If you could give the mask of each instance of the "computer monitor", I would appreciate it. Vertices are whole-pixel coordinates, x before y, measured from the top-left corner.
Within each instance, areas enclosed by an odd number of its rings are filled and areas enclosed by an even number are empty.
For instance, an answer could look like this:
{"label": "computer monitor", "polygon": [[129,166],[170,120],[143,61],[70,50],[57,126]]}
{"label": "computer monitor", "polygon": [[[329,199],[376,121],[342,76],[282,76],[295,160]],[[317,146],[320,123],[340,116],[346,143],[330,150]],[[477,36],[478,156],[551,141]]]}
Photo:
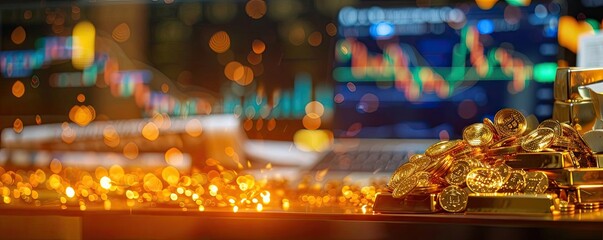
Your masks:
{"label": "computer monitor", "polygon": [[564,3],[556,1],[534,1],[526,6],[510,5],[502,1],[488,9],[472,3],[435,7],[396,7],[390,6],[344,7],[338,14],[339,32],[334,51],[334,65],[332,73],[335,82],[334,93],[334,133],[335,137],[439,139],[460,138],[464,127],[487,117],[491,119],[497,111],[503,108],[515,108],[527,115],[533,114],[538,120],[550,118],[552,113],[553,83],[560,49],[557,39],[558,20],[564,9]]}

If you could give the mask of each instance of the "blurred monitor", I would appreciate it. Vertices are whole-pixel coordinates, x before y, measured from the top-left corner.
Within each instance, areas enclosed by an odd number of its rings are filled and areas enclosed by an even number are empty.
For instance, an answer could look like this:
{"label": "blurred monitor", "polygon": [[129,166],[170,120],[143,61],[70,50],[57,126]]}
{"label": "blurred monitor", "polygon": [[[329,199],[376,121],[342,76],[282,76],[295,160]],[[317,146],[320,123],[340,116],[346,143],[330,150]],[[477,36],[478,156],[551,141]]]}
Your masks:
{"label": "blurred monitor", "polygon": [[532,114],[539,120],[550,118],[552,113],[553,85],[560,48],[557,39],[558,21],[564,10],[564,3],[557,1],[532,1],[528,6],[514,6],[501,1],[485,11],[474,3],[466,3],[444,6],[417,7],[379,6],[345,7],[338,14],[338,39],[334,49],[334,67],[332,72],[334,81],[334,133],[336,137],[432,139],[460,138],[464,127],[494,116],[497,111],[504,108],[515,108],[527,115]]}

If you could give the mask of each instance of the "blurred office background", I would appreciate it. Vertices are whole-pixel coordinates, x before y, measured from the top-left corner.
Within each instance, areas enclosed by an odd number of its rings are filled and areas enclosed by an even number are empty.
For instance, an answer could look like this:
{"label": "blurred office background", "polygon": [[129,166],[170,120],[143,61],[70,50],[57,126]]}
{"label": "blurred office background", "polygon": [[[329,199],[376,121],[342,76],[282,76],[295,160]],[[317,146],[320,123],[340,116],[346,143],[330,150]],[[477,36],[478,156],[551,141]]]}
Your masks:
{"label": "blurred office background", "polygon": [[[595,0],[568,1],[492,0],[461,1],[429,0],[405,1],[321,0],[177,1],[26,1],[0,4],[0,127],[19,131],[23,126],[48,123],[74,122],[83,126],[92,121],[156,117],[174,117],[203,114],[232,113],[238,116],[248,136],[254,139],[293,140],[365,136],[397,138],[457,138],[461,127],[491,116],[501,107],[515,107],[542,120],[550,117],[552,105],[552,82],[556,66],[575,66],[578,35],[597,33],[601,28],[603,1]],[[376,77],[350,70],[359,64],[370,68],[359,71],[380,71],[378,67],[393,67],[378,63],[397,56],[384,52],[382,45],[397,42],[409,74],[413,80],[399,85],[385,74]],[[382,134],[388,129],[375,129],[366,134],[362,129],[369,129],[374,119],[393,119],[396,134]],[[414,118],[407,118],[398,106],[415,105],[414,100],[431,109]],[[460,58],[468,72],[453,78],[456,47],[468,48]],[[411,22],[396,23],[383,14],[387,8]],[[472,88],[483,80],[505,81],[504,85],[483,86],[473,92]],[[367,57],[347,52],[363,48]],[[401,98],[392,97],[391,91],[398,91]],[[504,101],[516,96],[514,103]],[[479,98],[491,97],[489,102]],[[361,117],[373,114],[372,119]]]}

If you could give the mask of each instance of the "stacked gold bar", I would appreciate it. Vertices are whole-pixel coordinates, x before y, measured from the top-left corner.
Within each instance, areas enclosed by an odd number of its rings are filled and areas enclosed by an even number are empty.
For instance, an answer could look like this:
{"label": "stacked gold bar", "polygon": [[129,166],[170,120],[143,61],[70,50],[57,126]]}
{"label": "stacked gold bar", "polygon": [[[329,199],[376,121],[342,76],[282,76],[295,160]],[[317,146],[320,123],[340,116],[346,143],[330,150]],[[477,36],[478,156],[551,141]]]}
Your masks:
{"label": "stacked gold bar", "polygon": [[[391,192],[378,194],[373,210],[377,212],[435,212],[442,210],[449,212],[470,212],[539,213],[573,209],[563,194],[564,201],[559,200],[561,185],[571,180],[573,175],[568,173],[573,169],[578,169],[582,166],[594,166],[596,160],[577,130],[568,124],[562,123],[556,120],[546,120],[530,129],[527,119],[519,111],[512,109],[501,109],[492,120],[485,118],[482,123],[476,123],[464,128],[462,140],[443,141],[435,144],[426,149],[425,153],[411,156],[408,163],[401,165],[392,175],[387,187]],[[574,188],[575,200],[585,199],[583,188]],[[419,208],[412,208],[418,204],[407,199],[424,199]],[[599,187],[603,190],[603,173]]]}

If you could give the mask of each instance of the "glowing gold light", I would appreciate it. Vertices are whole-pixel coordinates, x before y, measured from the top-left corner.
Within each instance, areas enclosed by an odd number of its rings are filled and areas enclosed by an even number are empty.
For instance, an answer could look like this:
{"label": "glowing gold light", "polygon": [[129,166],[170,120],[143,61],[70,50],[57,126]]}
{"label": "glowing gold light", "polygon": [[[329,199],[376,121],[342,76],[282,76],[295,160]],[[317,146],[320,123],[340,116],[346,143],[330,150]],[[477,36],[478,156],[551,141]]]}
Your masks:
{"label": "glowing gold light", "polygon": [[104,176],[100,179],[100,183],[101,187],[107,190],[109,190],[110,189],[112,185],[111,183],[111,179],[109,177],[105,176]]}
{"label": "glowing gold light", "polygon": [[143,137],[151,141],[152,141],[156,140],[159,136],[159,129],[155,123],[153,122],[147,122],[142,129],[142,133]]}
{"label": "glowing gold light", "polygon": [[162,170],[162,177],[164,181],[173,186],[175,186],[178,182],[180,178],[180,174],[178,170],[170,165]]}
{"label": "glowing gold light", "polygon": [[80,93],[79,95],[78,93],[77,100],[78,102],[82,103],[84,102],[86,98],[85,95]]}
{"label": "glowing gold light", "polygon": [[91,106],[84,106],[74,105],[71,109],[69,113],[69,117],[72,121],[80,126],[84,126],[88,125],[91,121],[93,121],[96,115],[95,109]]}
{"label": "glowing gold light", "polygon": [[235,205],[235,207],[234,205],[232,211],[235,213],[237,213],[239,209],[239,207]]}
{"label": "glowing gold light", "polygon": [[62,171],[62,166],[61,162],[58,159],[54,158],[56,159],[52,159],[50,163],[50,169],[53,173],[57,174]]}
{"label": "glowing gold light", "polygon": [[22,81],[16,80],[12,87],[12,93],[15,97],[19,98],[23,96],[25,92],[25,87]]}
{"label": "glowing gold light", "polygon": [[333,140],[333,136],[331,132],[326,130],[307,130],[304,129],[296,131],[294,135],[294,143],[296,147],[302,150],[309,151],[321,151],[325,150],[329,147]]}
{"label": "glowing gold light", "polygon": [[173,147],[169,149],[168,149],[165,154],[165,160],[168,164],[173,165],[178,165],[183,163],[184,159],[182,152],[177,148]]}
{"label": "glowing gold light", "polygon": [[475,0],[478,7],[484,10],[488,10],[492,8],[498,1],[499,0]]}
{"label": "glowing gold light", "polygon": [[126,23],[121,23],[114,28],[112,32],[112,36],[114,40],[121,43],[126,41],[130,38],[131,34],[131,31],[129,25]]}
{"label": "glowing gold light", "polygon": [[72,38],[73,36],[72,57],[72,61],[74,68],[79,69],[84,69],[88,67],[93,63],[95,54],[95,28],[93,24],[87,21],[83,21],[78,23],[73,29]]}
{"label": "glowing gold light", "polygon": [[332,37],[336,35],[337,33],[337,28],[334,23],[328,23],[326,26],[326,31],[328,35]]}
{"label": "glowing gold light", "polygon": [[257,54],[261,54],[265,51],[266,47],[265,43],[262,41],[257,39],[252,42],[252,51]]}
{"label": "glowing gold light", "polygon": [[66,188],[65,192],[67,197],[72,198],[75,196],[75,190],[70,186]]}
{"label": "glowing gold light", "polygon": [[284,211],[288,211],[290,207],[290,201],[287,199],[283,199],[282,202],[282,208]]}
{"label": "glowing gold light", "polygon": [[212,50],[217,53],[223,53],[227,51],[230,47],[230,38],[228,34],[224,31],[219,31],[212,35],[209,41],[209,45]]}
{"label": "glowing gold light", "polygon": [[21,26],[19,26],[13,30],[11,34],[11,38],[12,42],[18,45],[24,42],[26,38],[26,33],[25,29]]}
{"label": "glowing gold light", "polygon": [[315,114],[319,117],[321,117],[324,113],[324,108],[323,104],[317,101],[312,101],[307,104],[306,103],[305,110],[306,114]]}
{"label": "glowing gold light", "polygon": [[131,159],[136,159],[134,158],[138,157],[139,151],[138,147],[134,142],[130,142],[126,144],[123,149],[123,154],[126,158]]}
{"label": "glowing gold light", "polygon": [[321,120],[319,116],[318,115],[314,113],[310,113],[305,115],[302,120],[303,127],[309,130],[315,130],[319,128],[321,124]]}
{"label": "glowing gold light", "polygon": [[[236,81],[237,80],[234,75],[236,70],[243,67],[240,63],[236,61],[232,61],[227,64],[226,65],[224,69],[224,73],[226,77],[230,80]],[[238,76],[239,78],[241,77],[239,76]]]}
{"label": "glowing gold light", "polygon": [[41,116],[40,115],[36,115],[35,118],[35,120],[36,124],[40,125],[42,122]]}
{"label": "glowing gold light", "polygon": [[263,17],[266,13],[267,9],[266,4],[263,0],[252,0],[248,1],[245,7],[245,10],[248,16],[254,19],[259,19]]}
{"label": "glowing gold light", "polygon": [[103,129],[103,140],[106,145],[113,148],[119,146],[120,142],[120,138],[116,130],[113,126],[108,126]]}
{"label": "glowing gold light", "polygon": [[254,78],[254,74],[252,69],[249,67],[245,66],[241,66],[236,69],[233,74],[234,79],[239,85],[244,86],[248,85],[252,82]]}
{"label": "glowing gold light", "polygon": [[197,137],[201,135],[203,129],[201,123],[198,119],[191,119],[186,123],[185,128],[186,133],[193,137]]}
{"label": "glowing gold light", "polygon": [[316,47],[320,45],[322,42],[322,35],[320,32],[316,31],[309,35],[308,40],[309,45]]}
{"label": "glowing gold light", "polygon": [[252,52],[249,53],[247,57],[247,60],[250,64],[255,65],[260,64],[262,61],[262,55],[258,54],[257,54],[252,51]]}
{"label": "glowing gold light", "polygon": [[201,204],[198,208],[199,211],[201,212],[205,211],[205,207],[202,205]]}
{"label": "glowing gold light", "polygon": [[21,119],[19,118],[17,118],[13,123],[13,130],[17,133],[21,133],[23,129],[23,123]]}
{"label": "glowing gold light", "polygon": [[109,169],[109,177],[114,180],[118,182],[121,181],[125,173],[122,167],[118,165],[112,165]]}

